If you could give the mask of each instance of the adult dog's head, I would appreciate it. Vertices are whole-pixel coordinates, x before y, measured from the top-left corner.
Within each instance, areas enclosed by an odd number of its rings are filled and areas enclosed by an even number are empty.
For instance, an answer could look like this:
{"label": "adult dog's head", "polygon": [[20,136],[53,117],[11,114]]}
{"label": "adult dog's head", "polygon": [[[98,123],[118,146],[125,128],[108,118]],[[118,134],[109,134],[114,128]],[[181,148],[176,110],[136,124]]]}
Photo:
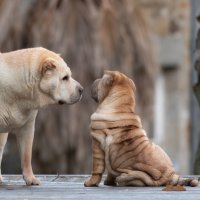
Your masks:
{"label": "adult dog's head", "polygon": [[40,64],[40,72],[41,76],[39,86],[40,91],[44,94],[49,98],[51,99],[52,103],[65,104],[71,104],[75,103],[81,99],[83,88],[80,84],[72,78],[72,76],[71,72],[69,68],[62,58],[59,55],[49,51],[44,53],[41,59]]}
{"label": "adult dog's head", "polygon": [[119,111],[129,107],[129,108],[134,109],[135,105],[135,89],[136,91],[135,85],[133,81],[123,74],[117,71],[105,71],[103,77],[94,81],[91,92],[92,96],[93,99],[100,104],[108,104],[115,108]]}

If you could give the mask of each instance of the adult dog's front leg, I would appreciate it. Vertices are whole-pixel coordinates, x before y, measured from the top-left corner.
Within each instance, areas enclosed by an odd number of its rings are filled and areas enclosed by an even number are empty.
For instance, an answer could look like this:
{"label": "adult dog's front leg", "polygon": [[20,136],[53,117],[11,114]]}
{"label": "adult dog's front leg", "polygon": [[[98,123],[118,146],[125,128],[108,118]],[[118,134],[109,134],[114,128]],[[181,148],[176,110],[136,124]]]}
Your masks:
{"label": "adult dog's front leg", "polygon": [[34,175],[32,169],[31,161],[32,157],[32,146],[33,142],[34,134],[35,118],[33,117],[30,121],[25,124],[22,128],[20,128],[16,134],[18,143],[19,144],[21,160],[22,171],[23,173],[23,177],[27,185],[39,185],[40,183],[40,182]]}
{"label": "adult dog's front leg", "polygon": [[9,133],[0,133],[0,183],[3,182],[3,179],[1,175],[1,164],[4,148],[7,140],[8,134]]}
{"label": "adult dog's front leg", "polygon": [[100,144],[97,140],[93,138],[92,141],[93,157],[93,165],[92,176],[87,179],[84,184],[84,186],[89,187],[96,186],[100,183],[102,176],[103,173],[105,168],[104,153],[100,146]]}

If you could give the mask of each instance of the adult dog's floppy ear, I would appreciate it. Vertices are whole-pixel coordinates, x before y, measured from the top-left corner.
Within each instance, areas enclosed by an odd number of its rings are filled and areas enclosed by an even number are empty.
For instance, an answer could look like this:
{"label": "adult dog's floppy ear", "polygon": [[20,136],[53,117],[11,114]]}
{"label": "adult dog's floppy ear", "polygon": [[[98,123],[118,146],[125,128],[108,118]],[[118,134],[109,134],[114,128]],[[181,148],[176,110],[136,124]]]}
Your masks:
{"label": "adult dog's floppy ear", "polygon": [[41,75],[43,76],[49,72],[55,69],[56,67],[54,59],[50,58],[48,58],[42,63],[41,70]]}

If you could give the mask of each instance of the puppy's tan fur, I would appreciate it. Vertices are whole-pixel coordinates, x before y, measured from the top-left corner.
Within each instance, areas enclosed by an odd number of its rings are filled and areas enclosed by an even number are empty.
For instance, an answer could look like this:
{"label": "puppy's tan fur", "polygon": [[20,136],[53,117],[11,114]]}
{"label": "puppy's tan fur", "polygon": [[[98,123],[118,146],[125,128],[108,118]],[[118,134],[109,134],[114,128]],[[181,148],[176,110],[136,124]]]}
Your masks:
{"label": "puppy's tan fur", "polygon": [[178,184],[195,186],[198,184],[198,180],[185,179],[176,174],[171,161],[167,154],[158,146],[151,142],[148,138],[145,131],[142,127],[140,119],[135,113],[135,86],[132,80],[127,77],[123,74],[118,72],[107,71],[102,78],[95,81],[92,88],[92,96],[99,104],[97,110],[91,117],[91,128],[93,156],[93,167],[92,176],[85,181],[85,186],[97,186],[100,182],[105,169],[106,168],[108,172],[107,178],[104,183],[107,185],[132,186],[162,186],[168,184],[174,185]]}
{"label": "puppy's tan fur", "polygon": [[[15,132],[18,140],[20,150],[23,175],[27,185],[35,184],[36,185],[40,183],[35,177],[32,170],[31,161],[32,143],[33,143],[35,119],[39,108],[51,104],[63,103],[72,104],[80,100],[83,89],[80,84],[71,77],[71,72],[69,68],[62,58],[58,54],[43,48],[31,48],[5,53],[0,53],[0,132],[0,164],[2,157],[3,151],[7,138],[8,132]],[[0,173],[0,181],[2,181],[2,177]]]}

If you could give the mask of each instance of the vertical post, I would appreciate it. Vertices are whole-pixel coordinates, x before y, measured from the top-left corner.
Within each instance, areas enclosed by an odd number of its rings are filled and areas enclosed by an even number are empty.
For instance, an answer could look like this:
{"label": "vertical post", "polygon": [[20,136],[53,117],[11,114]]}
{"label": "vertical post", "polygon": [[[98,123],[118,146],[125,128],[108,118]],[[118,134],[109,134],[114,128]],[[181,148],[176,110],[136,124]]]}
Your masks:
{"label": "vertical post", "polygon": [[[197,9],[196,8],[198,7],[197,2],[196,0],[192,0],[192,37],[193,35],[192,44],[192,59],[193,63],[192,76],[192,84],[194,84],[194,82],[196,82],[194,86],[193,85],[194,92],[194,93],[199,104],[200,106],[200,29],[198,29],[197,34],[197,36],[196,33],[196,19],[195,21]],[[196,104],[196,102],[194,98],[192,98],[191,112],[192,130],[192,141],[191,139],[192,154],[196,156],[195,157],[193,155],[194,169],[194,173],[196,174],[200,174],[200,141],[199,132],[198,127],[199,129],[198,120],[199,122],[198,110]],[[197,17],[197,21],[198,19],[200,17]],[[195,41],[195,35],[196,39]],[[196,149],[197,146],[197,151]],[[196,155],[195,154],[196,151]]]}

